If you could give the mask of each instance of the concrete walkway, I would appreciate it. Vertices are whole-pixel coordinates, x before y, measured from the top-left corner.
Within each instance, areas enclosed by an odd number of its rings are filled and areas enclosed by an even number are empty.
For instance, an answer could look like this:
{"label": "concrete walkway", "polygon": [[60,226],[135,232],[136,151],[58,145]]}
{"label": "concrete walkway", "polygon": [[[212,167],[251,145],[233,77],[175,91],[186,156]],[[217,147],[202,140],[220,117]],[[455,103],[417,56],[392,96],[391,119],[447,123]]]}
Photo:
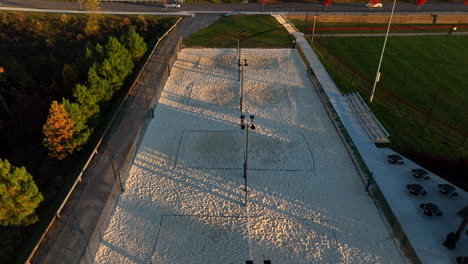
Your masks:
{"label": "concrete walkway", "polygon": [[[411,170],[421,166],[404,157],[405,165],[393,165],[386,161],[387,155],[396,154],[393,150],[384,148],[377,148],[373,142],[368,136],[350,107],[341,93],[302,33],[297,32],[282,16],[274,16],[295,37],[317,78],[363,159],[366,165],[372,173],[376,184],[404,233],[403,237],[407,239],[416,256],[411,256],[422,263],[431,263],[444,264],[455,263],[456,257],[468,255],[468,236],[464,234],[458,242],[457,248],[451,251],[442,245],[448,232],[456,232],[462,220],[456,213],[468,204],[468,193],[458,188],[459,197],[447,198],[438,192],[438,184],[444,184],[449,182],[430,172],[431,179],[427,180],[418,180],[412,176]],[[444,214],[439,217],[431,217],[424,215],[419,207],[420,203],[435,203]],[[417,183],[423,186],[427,192],[427,196],[413,196],[408,193],[405,185]],[[402,241],[404,247],[407,248],[406,241]]]}

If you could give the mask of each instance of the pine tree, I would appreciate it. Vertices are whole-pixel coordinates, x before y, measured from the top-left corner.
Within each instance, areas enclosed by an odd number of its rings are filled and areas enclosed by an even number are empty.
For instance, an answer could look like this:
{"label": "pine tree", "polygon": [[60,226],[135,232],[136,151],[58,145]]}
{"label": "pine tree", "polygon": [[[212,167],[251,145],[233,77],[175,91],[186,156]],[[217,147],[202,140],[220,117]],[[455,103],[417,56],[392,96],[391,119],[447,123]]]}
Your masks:
{"label": "pine tree", "polygon": [[[132,60],[132,56],[125,46],[120,43],[116,38],[111,36],[105,46],[98,44],[96,46],[92,51],[88,48],[86,51],[87,58],[94,61],[88,72],[88,80],[85,87],[86,89],[81,89],[82,91],[87,89],[87,93],[94,96],[95,104],[104,101],[109,101],[112,97],[115,91],[119,90],[122,86],[126,78],[131,72],[134,65]],[[75,87],[75,96],[80,104],[83,104],[85,100],[77,97],[77,87]],[[139,40],[135,40],[137,50],[141,49],[140,44],[138,44]]]}
{"label": "pine tree", "polygon": [[82,107],[77,103],[72,103],[66,99],[62,99],[62,104],[64,105],[65,109],[69,115],[70,119],[74,122],[73,145],[76,145],[76,150],[80,150],[83,145],[87,142],[89,138],[92,133],[93,129],[88,127],[87,122],[87,116],[83,112]]}
{"label": "pine tree", "polygon": [[105,101],[109,101],[112,97],[113,93],[113,90],[111,86],[111,81],[99,76],[98,71],[101,71],[101,75],[104,75],[101,70],[97,64],[95,64],[89,69],[88,76],[88,86],[90,91],[95,97],[97,102]]}
{"label": "pine tree", "polygon": [[75,87],[74,92],[73,94],[77,102],[79,103],[82,113],[86,119],[87,120],[99,112],[99,107],[97,104],[98,102],[95,95],[87,86],[79,84],[78,83]]}
{"label": "pine tree", "polygon": [[108,41],[104,48],[106,55],[106,59],[102,62],[100,75],[107,80],[108,80],[113,90],[116,91],[120,89],[123,84],[125,79],[132,71],[134,65],[133,64],[132,57],[130,53],[116,38],[111,36]]}
{"label": "pine tree", "polygon": [[132,26],[129,26],[129,30],[127,34],[123,37],[121,41],[125,47],[130,53],[134,61],[136,61],[140,59],[145,53],[147,49],[146,43],[145,43],[143,38],[138,34]]}
{"label": "pine tree", "polygon": [[45,136],[43,143],[50,151],[49,155],[59,160],[61,160],[73,152],[76,146],[73,142],[74,122],[70,118],[68,113],[65,109],[64,105],[57,102],[58,101],[53,101],[49,110],[49,114],[46,122],[43,128],[43,132]]}
{"label": "pine tree", "polygon": [[28,173],[24,167],[19,168],[11,165],[8,160],[4,160],[0,159],[0,225],[6,226],[11,225],[21,225],[26,226],[34,223],[38,221],[38,217],[35,213],[35,210],[43,200],[43,196],[39,191],[33,179],[32,175]]}

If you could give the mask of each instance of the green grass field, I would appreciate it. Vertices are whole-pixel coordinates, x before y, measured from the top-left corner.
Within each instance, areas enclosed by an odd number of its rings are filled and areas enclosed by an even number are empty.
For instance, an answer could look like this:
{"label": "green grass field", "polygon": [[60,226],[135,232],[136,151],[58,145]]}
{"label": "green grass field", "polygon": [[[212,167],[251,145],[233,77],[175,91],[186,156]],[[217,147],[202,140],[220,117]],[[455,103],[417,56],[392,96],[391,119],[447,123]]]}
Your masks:
{"label": "green grass field", "polygon": [[[468,36],[419,36],[417,37],[393,37],[389,38],[382,65],[379,85],[386,90],[400,97],[415,106],[452,126],[464,131],[468,131],[468,91],[466,87],[466,76],[468,76],[468,52],[465,48],[468,44]],[[392,141],[392,147],[403,153],[425,153],[430,156],[449,160],[464,159],[468,158],[468,153],[461,148],[446,143],[427,130],[431,130],[439,134],[453,138],[457,142],[463,142],[463,136],[433,121],[426,123],[427,117],[402,104],[398,105],[395,100],[377,88],[376,96],[389,103],[392,107],[386,107],[378,103],[370,104],[373,110],[390,133]],[[331,37],[317,39],[322,44],[327,47],[334,55],[364,78],[369,79],[371,83],[357,82],[366,92],[350,83],[349,78],[345,78],[339,71],[349,70],[344,65],[338,70],[326,62],[326,65],[337,84],[343,92],[358,91],[367,99],[375,74],[383,42],[383,37]],[[402,114],[408,115],[422,126],[413,121],[402,118]],[[322,57],[329,56],[323,49],[319,49]]]}
{"label": "green grass field", "polygon": [[[385,34],[387,29],[388,24],[373,24],[351,23],[334,23],[316,22],[315,28],[316,28],[314,35],[327,34]],[[392,24],[390,33],[448,33],[453,24],[435,24],[437,25],[429,24]],[[300,32],[304,32],[305,26],[308,30],[308,34],[312,33],[313,24],[312,17],[307,21],[307,25],[305,25],[305,20],[291,18],[290,20]],[[468,32],[468,24],[457,24],[458,27],[456,32]],[[409,27],[425,27],[427,28],[410,29],[406,29]],[[338,28],[354,28],[353,30],[337,29]],[[449,27],[447,28],[435,28],[437,27]],[[368,29],[370,28],[380,28],[378,29]],[[330,28],[334,30],[326,30]]]}
{"label": "green grass field", "polygon": [[271,16],[267,15],[250,16],[244,15],[237,16],[230,16],[224,17],[208,27],[192,35],[188,38],[184,40],[183,45],[187,47],[222,48],[237,48],[238,30],[240,31],[241,48],[288,48],[292,47],[292,40],[287,31],[278,23],[276,19]]}
{"label": "green grass field", "polygon": [[[242,0],[185,0],[185,3],[238,3],[243,2]],[[306,3],[321,3],[324,1],[320,0],[268,0],[267,3],[286,3],[290,2],[299,3],[303,2]],[[427,2],[432,2],[436,3],[437,2],[463,2],[463,0],[433,0]],[[336,0],[333,2],[338,3],[354,3],[357,1],[355,0]],[[250,0],[247,2],[252,3],[258,3],[261,1],[257,0]],[[390,3],[394,1],[390,0],[382,0],[381,2],[386,3]],[[403,0],[400,2],[414,2],[414,0]]]}
{"label": "green grass field", "polygon": [[[468,132],[468,92],[465,79],[468,74],[468,52],[465,48],[468,43],[468,36],[420,36],[416,37],[393,37],[389,38],[381,70],[382,75],[379,85],[390,92],[399,96],[411,104],[462,131]],[[382,146],[390,147],[460,187],[468,191],[468,138],[432,120],[428,120],[426,116],[389,96],[377,89],[376,93],[378,100],[368,104],[372,110],[390,134],[391,143]],[[343,93],[355,91],[359,91],[365,100],[368,101],[383,43],[383,37],[331,37],[327,38],[317,38],[322,44],[327,46],[344,64],[334,63],[335,67],[329,63],[330,55],[318,45],[314,46],[318,54],[334,81]],[[356,75],[361,75],[371,81],[369,82],[360,80]],[[457,143],[448,143],[440,137],[448,138]],[[349,67],[357,73],[353,74]],[[336,62],[336,58],[330,61]]]}

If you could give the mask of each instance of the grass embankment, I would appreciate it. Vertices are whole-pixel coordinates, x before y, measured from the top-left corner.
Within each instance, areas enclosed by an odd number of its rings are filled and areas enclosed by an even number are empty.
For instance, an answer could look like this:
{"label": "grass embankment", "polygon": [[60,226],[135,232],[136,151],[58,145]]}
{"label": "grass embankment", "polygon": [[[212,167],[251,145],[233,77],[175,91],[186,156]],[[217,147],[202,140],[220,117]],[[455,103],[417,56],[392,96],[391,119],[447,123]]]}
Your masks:
{"label": "grass embankment", "polygon": [[[468,131],[468,92],[465,87],[465,78],[468,74],[468,52],[465,48],[468,44],[468,36],[421,36],[417,37],[393,37],[388,40],[382,65],[379,86],[438,119],[462,131]],[[445,177],[460,186],[468,187],[467,171],[468,152],[461,147],[449,144],[439,138],[436,134],[450,138],[461,144],[465,140],[462,135],[434,121],[428,120],[426,116],[406,106],[377,89],[376,96],[391,106],[378,103],[370,104],[372,110],[390,133],[392,142],[390,146],[399,152],[409,156],[423,165]],[[383,37],[348,37],[344,38],[332,37],[317,39],[337,57],[364,78],[372,81],[375,76],[375,71],[378,63],[383,41]],[[321,57],[332,77],[343,92],[360,91],[364,98],[368,98],[369,91],[372,86],[372,82],[367,82],[367,86],[359,88],[351,83],[349,78],[342,75],[339,71],[324,60],[324,56],[329,56],[321,49]],[[353,82],[355,83],[366,84],[366,82]]]}
{"label": "grass embankment", "polygon": [[268,15],[251,16],[245,15],[239,15],[237,16],[230,16],[224,17],[208,27],[192,35],[188,38],[184,40],[183,45],[187,47],[222,48],[237,48],[238,32],[240,28],[240,44],[242,48],[292,48],[292,40],[288,32],[278,23],[276,19]]}

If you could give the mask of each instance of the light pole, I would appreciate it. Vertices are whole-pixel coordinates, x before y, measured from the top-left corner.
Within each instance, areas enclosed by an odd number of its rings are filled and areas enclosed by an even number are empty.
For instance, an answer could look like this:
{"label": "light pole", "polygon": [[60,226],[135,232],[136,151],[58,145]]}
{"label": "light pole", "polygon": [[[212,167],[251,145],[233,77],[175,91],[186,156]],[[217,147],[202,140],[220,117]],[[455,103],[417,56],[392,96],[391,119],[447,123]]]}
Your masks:
{"label": "light pole", "polygon": [[311,41],[313,44],[315,34],[315,30],[316,20],[316,16],[314,16],[313,24],[312,35]]}
{"label": "light pole", "polygon": [[241,55],[240,38],[240,27],[239,20],[238,18],[236,19],[237,23],[238,39],[237,43],[238,45],[238,57],[237,61],[238,63],[238,79],[240,82],[240,65]]}
{"label": "light pole", "polygon": [[247,195],[248,197],[247,180],[248,160],[249,134],[249,130],[255,130],[254,120],[254,116],[250,114],[250,121],[247,122],[245,119],[245,115],[241,115],[241,128],[242,130],[246,130],[245,149],[244,161],[243,166],[243,173],[245,188],[245,204],[247,207]]}
{"label": "light pole", "polygon": [[243,70],[243,66],[248,66],[247,61],[247,59],[244,59],[244,64],[241,63],[241,58],[240,60],[241,53],[240,55],[240,50],[239,48],[239,53],[237,61],[238,67],[238,80],[241,81],[241,71]]}
{"label": "light pole", "polygon": [[248,66],[247,61],[247,59],[244,59],[244,63],[242,64],[240,61],[240,59],[238,59],[239,74],[240,86],[240,109],[241,115],[243,112],[243,86],[244,80],[243,75],[245,65],[246,66]]}
{"label": "light pole", "polygon": [[372,102],[373,100],[374,95],[376,87],[376,85],[380,78],[380,69],[383,57],[390,28],[393,16],[396,3],[396,0],[394,0],[394,1],[388,26],[386,33],[384,42],[377,70],[376,76],[374,82],[371,94],[369,101]]}

